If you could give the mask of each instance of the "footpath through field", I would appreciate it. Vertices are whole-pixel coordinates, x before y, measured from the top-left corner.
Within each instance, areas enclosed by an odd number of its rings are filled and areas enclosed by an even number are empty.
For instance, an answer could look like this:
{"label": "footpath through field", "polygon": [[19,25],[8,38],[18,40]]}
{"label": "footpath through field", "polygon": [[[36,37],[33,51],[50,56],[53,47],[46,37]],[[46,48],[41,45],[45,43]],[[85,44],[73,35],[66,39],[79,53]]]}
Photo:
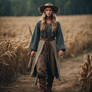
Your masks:
{"label": "footpath through field", "polygon": [[[62,81],[58,81],[57,79],[54,80],[53,91],[54,92],[80,92],[79,89],[80,91],[80,87],[79,83],[80,85],[79,81],[79,77],[80,67],[83,62],[82,61],[82,56],[78,56],[80,57],[65,60],[62,62],[61,63],[61,67]],[[30,77],[30,75],[21,75],[15,82],[10,84],[6,87],[2,87],[0,88],[0,92],[40,92],[39,87],[39,83],[38,86],[35,86],[35,79]]]}

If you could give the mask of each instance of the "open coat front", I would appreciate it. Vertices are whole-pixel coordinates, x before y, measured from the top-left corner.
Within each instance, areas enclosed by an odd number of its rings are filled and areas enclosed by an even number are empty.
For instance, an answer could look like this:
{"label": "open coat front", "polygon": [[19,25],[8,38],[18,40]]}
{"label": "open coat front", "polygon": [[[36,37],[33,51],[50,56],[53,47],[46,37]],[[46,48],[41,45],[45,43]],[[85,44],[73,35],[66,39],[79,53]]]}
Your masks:
{"label": "open coat front", "polygon": [[[54,38],[56,39],[52,41],[50,41],[50,43],[52,47],[52,49],[54,53],[56,65],[57,70],[58,74],[57,72],[58,76],[58,78],[61,79],[60,72],[60,56],[58,55],[58,51],[61,50],[65,51],[64,39],[63,38],[62,31],[60,25],[59,21],[58,23],[57,21],[57,28],[55,32],[51,32],[52,27],[50,27],[52,26],[47,24],[46,26],[46,30],[44,31],[47,31],[48,35],[48,38],[51,38],[49,37]],[[45,41],[44,40],[40,40],[40,37],[45,38],[46,36],[46,32],[42,31],[40,31],[40,22],[42,21],[39,21],[36,26],[31,40],[30,47],[31,50],[37,51],[34,59],[32,65],[31,72],[31,76],[35,76],[36,74],[36,65],[39,57],[42,51],[43,47],[45,43]]]}

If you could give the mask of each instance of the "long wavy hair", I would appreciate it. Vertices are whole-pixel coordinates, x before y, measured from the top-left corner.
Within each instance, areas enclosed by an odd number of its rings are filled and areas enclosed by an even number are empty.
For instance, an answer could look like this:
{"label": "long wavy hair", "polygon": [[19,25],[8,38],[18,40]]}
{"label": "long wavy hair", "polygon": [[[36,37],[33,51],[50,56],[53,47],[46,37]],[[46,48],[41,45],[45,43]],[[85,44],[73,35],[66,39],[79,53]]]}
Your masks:
{"label": "long wavy hair", "polygon": [[[41,24],[40,29],[41,31],[45,31],[46,23],[47,16],[46,16],[44,12],[43,13],[41,19]],[[51,26],[52,24],[52,32],[56,32],[55,31],[57,27],[56,20],[56,14],[52,13],[51,17],[50,18],[52,21]]]}

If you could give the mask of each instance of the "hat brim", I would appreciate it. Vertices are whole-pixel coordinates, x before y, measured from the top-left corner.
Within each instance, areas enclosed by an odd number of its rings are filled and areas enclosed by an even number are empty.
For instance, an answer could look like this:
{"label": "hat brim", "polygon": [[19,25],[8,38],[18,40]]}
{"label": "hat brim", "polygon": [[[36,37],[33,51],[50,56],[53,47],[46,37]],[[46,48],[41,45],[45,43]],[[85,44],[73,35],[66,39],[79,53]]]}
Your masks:
{"label": "hat brim", "polygon": [[39,9],[39,10],[42,14],[44,11],[44,9],[49,8],[51,8],[54,13],[57,13],[58,12],[58,8],[55,6],[41,6]]}

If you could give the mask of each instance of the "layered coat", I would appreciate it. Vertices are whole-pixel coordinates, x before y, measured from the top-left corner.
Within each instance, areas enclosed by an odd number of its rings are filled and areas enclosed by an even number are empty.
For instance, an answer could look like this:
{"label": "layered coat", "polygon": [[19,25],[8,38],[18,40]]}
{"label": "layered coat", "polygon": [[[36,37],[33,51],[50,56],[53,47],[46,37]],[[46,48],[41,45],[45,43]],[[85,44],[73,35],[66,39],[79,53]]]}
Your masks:
{"label": "layered coat", "polygon": [[45,31],[43,31],[40,30],[41,21],[39,21],[36,25],[34,30],[30,44],[30,49],[36,51],[36,54],[34,60],[32,62],[31,72],[31,76],[36,76],[37,72],[36,71],[36,65],[39,57],[42,51],[43,47],[45,43],[45,41],[44,40],[40,40],[40,38],[46,38],[46,32],[44,32],[47,31],[48,37],[49,38],[55,38],[55,40],[51,41],[50,42],[50,43],[52,47],[52,49],[54,53],[56,65],[57,70],[58,74],[57,72],[58,76],[58,79],[61,79],[60,70],[60,64],[61,60],[60,62],[60,57],[58,53],[59,50],[61,50],[65,51],[64,39],[63,36],[60,24],[59,22],[55,22],[57,23],[57,27],[55,31],[55,32],[50,31],[52,30],[52,26],[47,24],[46,25],[46,26]]}

